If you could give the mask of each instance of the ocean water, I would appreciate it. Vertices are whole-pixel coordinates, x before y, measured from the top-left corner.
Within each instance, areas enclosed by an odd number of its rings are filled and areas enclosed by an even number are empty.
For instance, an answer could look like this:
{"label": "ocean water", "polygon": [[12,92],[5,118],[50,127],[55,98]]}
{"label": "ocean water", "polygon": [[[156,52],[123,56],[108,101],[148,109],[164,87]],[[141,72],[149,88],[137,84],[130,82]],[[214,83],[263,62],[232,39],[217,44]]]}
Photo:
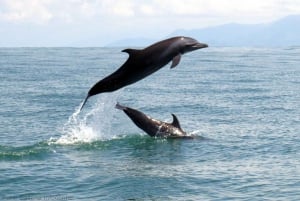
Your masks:
{"label": "ocean water", "polygon": [[[116,70],[127,58],[126,54],[120,52],[123,48],[0,48],[0,200],[252,200],[300,200],[300,47],[274,48],[247,48],[211,47],[184,55],[179,65],[173,69],[167,66],[143,80],[112,93],[104,93],[90,98],[82,112],[77,112],[90,87],[99,80]],[[172,121],[171,113],[176,114],[184,130],[199,137],[192,140],[172,140],[151,138],[135,126],[123,112],[114,108],[117,102],[130,107],[138,109],[159,120]]]}

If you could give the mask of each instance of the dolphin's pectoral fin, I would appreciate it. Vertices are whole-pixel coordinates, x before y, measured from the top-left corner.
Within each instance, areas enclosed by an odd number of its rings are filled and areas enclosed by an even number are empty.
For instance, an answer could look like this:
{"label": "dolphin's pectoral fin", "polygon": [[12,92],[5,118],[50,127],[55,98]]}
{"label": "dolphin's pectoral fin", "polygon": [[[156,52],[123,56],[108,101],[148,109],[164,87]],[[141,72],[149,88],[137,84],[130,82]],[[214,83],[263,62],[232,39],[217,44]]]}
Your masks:
{"label": "dolphin's pectoral fin", "polygon": [[172,113],[173,118],[173,122],[171,123],[173,126],[178,128],[181,129],[181,128],[178,118],[173,114]]}
{"label": "dolphin's pectoral fin", "polygon": [[179,54],[175,56],[172,60],[172,64],[170,68],[172,69],[173,68],[179,64],[181,58],[181,54]]}

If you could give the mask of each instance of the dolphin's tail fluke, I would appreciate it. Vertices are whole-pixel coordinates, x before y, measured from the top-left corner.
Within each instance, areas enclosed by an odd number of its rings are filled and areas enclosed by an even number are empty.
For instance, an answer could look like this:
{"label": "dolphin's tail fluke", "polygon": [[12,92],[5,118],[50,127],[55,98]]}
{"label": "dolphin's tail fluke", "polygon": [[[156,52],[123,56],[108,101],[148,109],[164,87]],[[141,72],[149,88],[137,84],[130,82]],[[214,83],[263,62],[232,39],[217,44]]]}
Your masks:
{"label": "dolphin's tail fluke", "polygon": [[80,112],[84,106],[85,105],[87,101],[90,96],[89,94],[88,94],[83,103],[80,109]]}
{"label": "dolphin's tail fluke", "polygon": [[126,108],[127,107],[120,105],[118,102],[115,106],[116,109],[125,110]]}

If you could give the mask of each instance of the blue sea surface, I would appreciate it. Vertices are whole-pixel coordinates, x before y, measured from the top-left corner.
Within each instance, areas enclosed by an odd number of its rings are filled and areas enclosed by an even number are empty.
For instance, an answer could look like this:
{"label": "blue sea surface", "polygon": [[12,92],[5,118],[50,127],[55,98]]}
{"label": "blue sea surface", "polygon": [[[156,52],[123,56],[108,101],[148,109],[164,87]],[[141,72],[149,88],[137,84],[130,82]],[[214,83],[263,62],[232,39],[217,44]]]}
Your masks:
{"label": "blue sea surface", "polygon": [[[91,86],[123,64],[128,56],[120,52],[123,48],[0,48],[0,200],[252,200],[300,200],[300,47],[274,48],[246,48],[212,47],[183,55],[180,64],[173,69],[168,66],[134,84],[112,93],[104,93],[90,98],[85,108],[79,114],[79,108]],[[150,137],[134,125],[123,112],[114,108],[117,102],[139,110],[159,120],[172,122],[171,112],[176,114],[184,130],[199,137],[192,140],[170,140]]]}

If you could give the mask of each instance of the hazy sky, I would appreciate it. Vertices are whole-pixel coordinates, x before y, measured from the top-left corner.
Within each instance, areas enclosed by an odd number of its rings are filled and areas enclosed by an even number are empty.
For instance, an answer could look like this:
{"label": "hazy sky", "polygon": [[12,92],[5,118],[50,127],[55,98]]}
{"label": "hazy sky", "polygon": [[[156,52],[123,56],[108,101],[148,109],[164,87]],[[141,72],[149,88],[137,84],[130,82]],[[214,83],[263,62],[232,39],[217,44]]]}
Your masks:
{"label": "hazy sky", "polygon": [[[199,28],[233,22],[238,23],[260,23],[269,22],[288,15],[295,14],[300,14],[300,0],[0,0],[0,29],[0,33],[4,38],[7,34],[7,40],[12,40],[16,33],[8,33],[16,31],[20,34],[24,31],[23,38],[26,36],[34,36],[39,40],[57,40],[58,44],[61,40],[84,40],[91,37],[99,37],[99,46],[117,39],[136,37],[155,38],[162,38],[178,28],[186,29]],[[44,38],[37,38],[37,34],[43,34]]]}

